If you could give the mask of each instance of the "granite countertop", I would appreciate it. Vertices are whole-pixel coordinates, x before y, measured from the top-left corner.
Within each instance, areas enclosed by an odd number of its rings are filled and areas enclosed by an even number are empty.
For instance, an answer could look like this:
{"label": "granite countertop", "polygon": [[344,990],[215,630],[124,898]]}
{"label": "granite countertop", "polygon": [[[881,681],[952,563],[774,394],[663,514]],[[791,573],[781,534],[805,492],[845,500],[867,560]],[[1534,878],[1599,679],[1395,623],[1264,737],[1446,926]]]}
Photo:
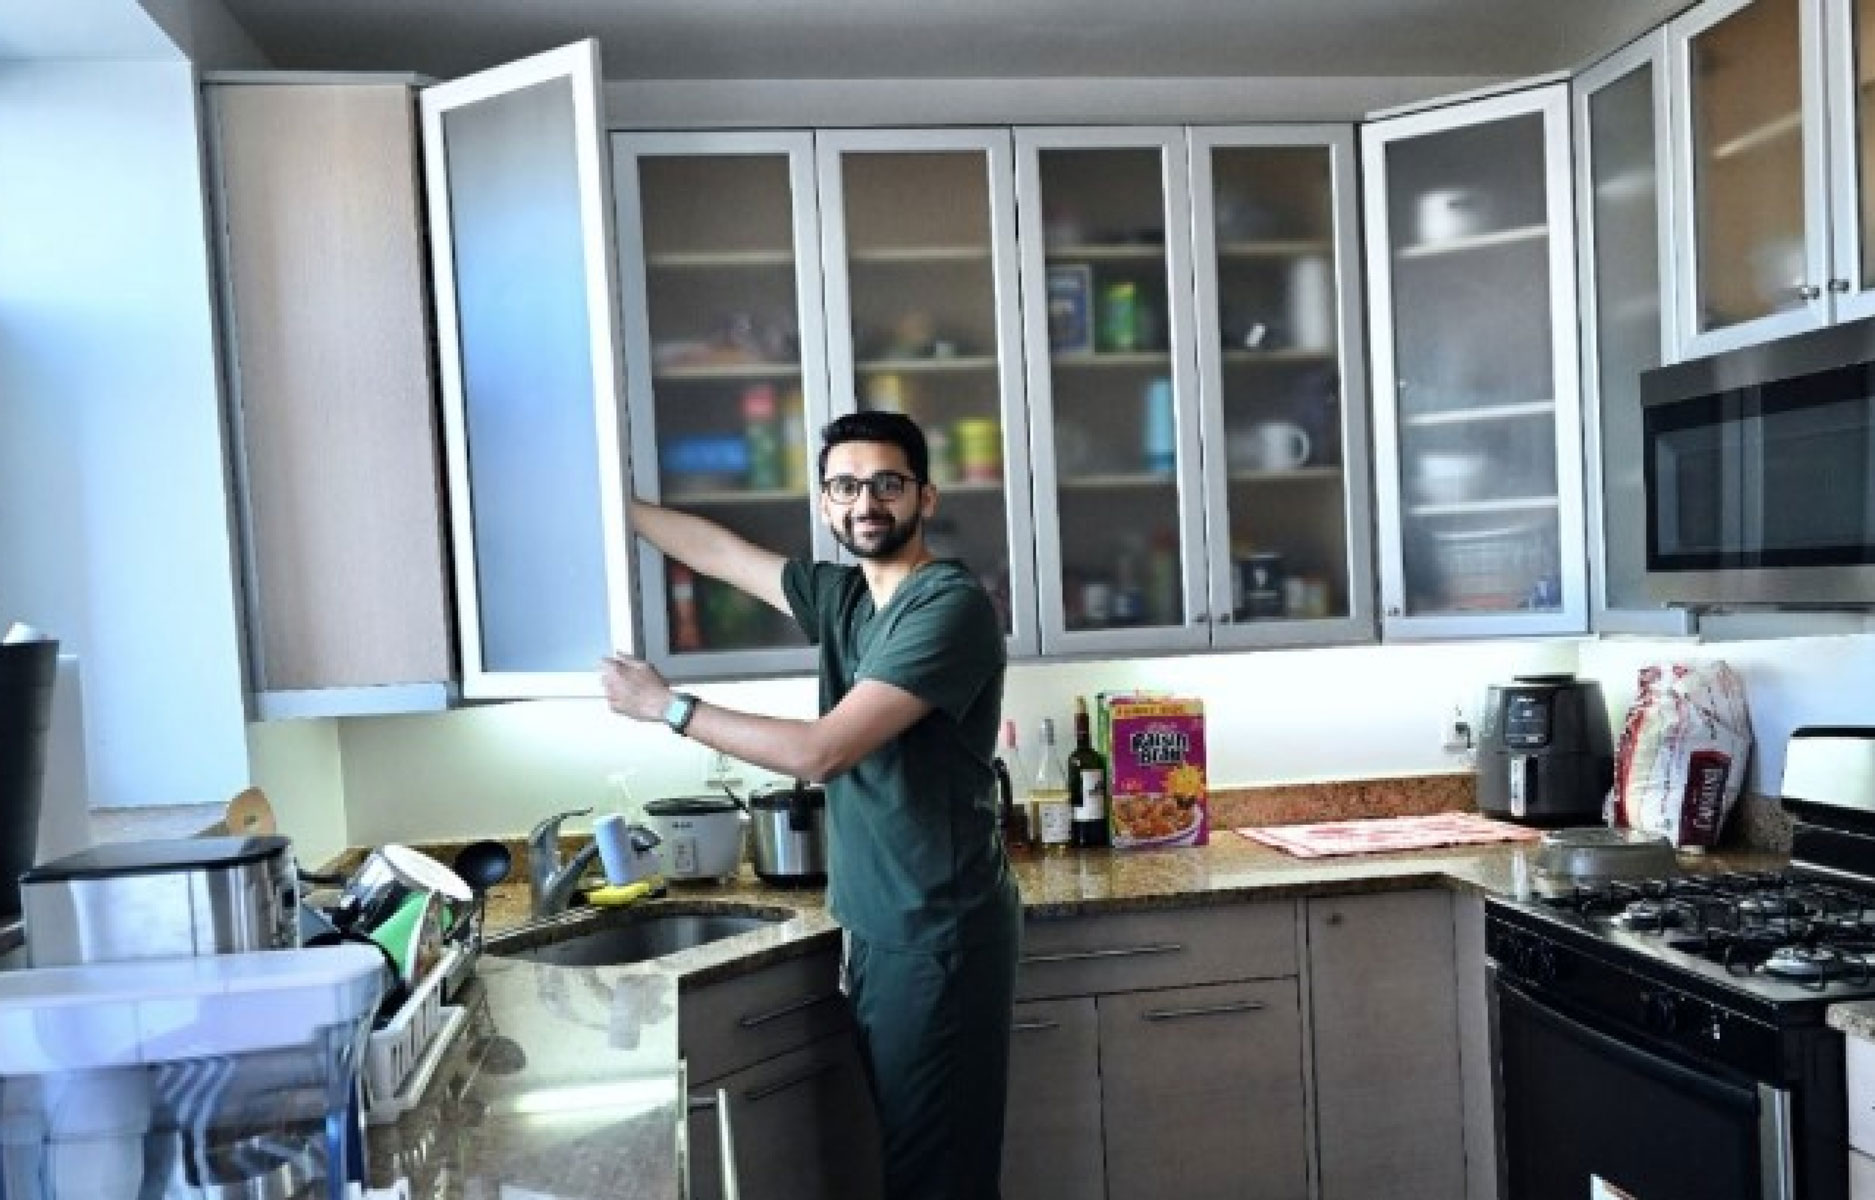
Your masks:
{"label": "granite countertop", "polygon": [[1875,1000],[1834,1004],[1827,1012],[1827,1022],[1831,1027],[1850,1035],[1875,1041]]}
{"label": "granite countertop", "polygon": [[[781,890],[761,883],[747,869],[729,884],[674,884],[667,899],[650,902],[664,909],[787,915],[773,926],[636,966],[601,968],[550,966],[483,956],[469,1032],[451,1054],[425,1102],[396,1124],[370,1130],[372,1183],[383,1187],[405,1176],[415,1193],[440,1200],[524,1189],[529,1195],[570,1198],[603,1194],[625,1200],[670,1200],[680,1194],[678,1160],[683,1092],[677,1065],[677,1006],[684,991],[833,944],[838,935],[819,890]],[[1534,843],[1302,860],[1225,831],[1206,848],[1133,854],[1097,853],[1022,854],[1015,863],[1026,912],[1040,918],[1437,886],[1477,893],[1519,894],[1532,887]],[[526,920],[525,884],[506,884],[490,893],[489,924],[492,932]],[[1756,869],[1783,865],[1781,855],[1747,852],[1708,855],[1687,864],[1693,869]],[[561,921],[581,926],[631,918],[599,911],[571,913]]]}

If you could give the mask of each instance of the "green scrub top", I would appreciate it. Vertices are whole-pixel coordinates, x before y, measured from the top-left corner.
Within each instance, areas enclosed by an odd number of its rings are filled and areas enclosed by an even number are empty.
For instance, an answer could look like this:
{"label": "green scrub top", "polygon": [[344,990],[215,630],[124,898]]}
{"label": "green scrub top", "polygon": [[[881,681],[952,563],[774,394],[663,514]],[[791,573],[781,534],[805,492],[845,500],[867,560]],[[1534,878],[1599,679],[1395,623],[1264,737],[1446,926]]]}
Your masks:
{"label": "green scrub top", "polygon": [[1006,939],[1019,900],[1000,840],[993,763],[1006,663],[1003,631],[992,601],[963,564],[949,559],[927,563],[901,582],[883,610],[876,611],[864,575],[857,567],[792,560],[783,569],[783,589],[801,629],[820,649],[820,708],[828,712],[863,678],[902,688],[932,706],[924,718],[827,783],[829,906],[836,920],[855,935],[884,948],[935,952]]}

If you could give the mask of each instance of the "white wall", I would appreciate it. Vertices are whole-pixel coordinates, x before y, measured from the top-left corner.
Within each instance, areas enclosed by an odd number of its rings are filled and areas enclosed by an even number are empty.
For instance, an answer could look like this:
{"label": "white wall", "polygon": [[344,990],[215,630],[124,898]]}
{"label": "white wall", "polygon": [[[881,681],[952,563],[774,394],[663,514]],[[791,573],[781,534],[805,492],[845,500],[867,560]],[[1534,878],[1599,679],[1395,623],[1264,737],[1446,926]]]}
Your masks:
{"label": "white wall", "polygon": [[1780,791],[1785,744],[1792,729],[1805,724],[1875,724],[1875,634],[1854,636],[1748,641],[1698,645],[1684,642],[1608,640],[1583,644],[1579,658],[1579,674],[1601,681],[1618,737],[1621,722],[1637,691],[1637,672],[1646,664],[1678,660],[1723,660],[1742,675],[1753,729],[1754,749],[1745,787],[1754,792],[1775,797]]}
{"label": "white wall", "polygon": [[177,804],[225,799],[247,780],[247,760],[198,142],[196,94],[187,62],[0,63],[0,619],[25,619],[59,638],[83,662],[87,759],[93,807]]}
{"label": "white wall", "polygon": [[292,838],[299,863],[312,868],[349,846],[337,722],[331,718],[256,723],[248,727],[248,744],[253,765],[252,782],[266,793],[281,832]]}
{"label": "white wall", "polygon": [[[1054,716],[1066,737],[1073,697],[1126,686],[1164,689],[1206,701],[1211,780],[1216,787],[1466,770],[1465,759],[1441,750],[1441,724],[1455,702],[1474,710],[1485,686],[1519,673],[1573,669],[1577,652],[1574,641],[1331,649],[1074,664],[1018,665],[1009,672],[1004,715],[1018,720],[1026,746],[1040,717]],[[700,791],[704,751],[658,725],[631,723],[610,715],[599,701],[555,701],[476,708],[443,714],[339,721],[347,836],[353,844],[521,832],[549,812],[592,805],[610,809],[606,775],[628,770],[638,799]],[[815,712],[815,684],[809,678],[708,686],[694,689],[710,701],[774,715],[808,717]]]}

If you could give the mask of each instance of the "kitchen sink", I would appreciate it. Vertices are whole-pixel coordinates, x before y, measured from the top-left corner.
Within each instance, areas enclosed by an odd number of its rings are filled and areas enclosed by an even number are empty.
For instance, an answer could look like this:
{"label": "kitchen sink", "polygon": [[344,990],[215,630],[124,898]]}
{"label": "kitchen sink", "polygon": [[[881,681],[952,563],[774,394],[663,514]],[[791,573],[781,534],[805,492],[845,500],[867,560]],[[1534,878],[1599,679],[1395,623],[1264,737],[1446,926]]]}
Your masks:
{"label": "kitchen sink", "polygon": [[492,956],[566,966],[605,966],[644,962],[752,931],[768,928],[792,915],[780,912],[769,913],[675,912],[648,910],[627,910],[596,922],[585,916],[544,925],[525,926],[489,938],[484,951]]}

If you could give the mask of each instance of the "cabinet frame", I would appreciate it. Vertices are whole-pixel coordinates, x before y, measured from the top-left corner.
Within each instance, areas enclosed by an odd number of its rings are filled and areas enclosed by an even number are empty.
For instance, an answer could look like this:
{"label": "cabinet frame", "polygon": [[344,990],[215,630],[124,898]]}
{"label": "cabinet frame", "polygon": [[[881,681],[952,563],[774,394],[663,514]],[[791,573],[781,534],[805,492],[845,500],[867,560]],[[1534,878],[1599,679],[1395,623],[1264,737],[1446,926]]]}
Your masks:
{"label": "cabinet frame", "polygon": [[[1334,264],[1338,332],[1335,350],[1342,420],[1342,496],[1346,538],[1345,575],[1349,601],[1349,615],[1319,619],[1288,619],[1237,623],[1234,619],[1229,523],[1229,463],[1221,453],[1208,454],[1203,464],[1208,593],[1213,648],[1232,649],[1373,641],[1376,637],[1373,559],[1373,523],[1363,300],[1354,130],[1351,126],[1324,124],[1271,127],[1193,126],[1188,131],[1192,225],[1192,256],[1198,311],[1216,316],[1220,309],[1212,151],[1222,148],[1288,147],[1321,148],[1328,152],[1332,175],[1331,253]],[[1195,322],[1202,438],[1215,451],[1225,447],[1222,335],[1217,320]]]}
{"label": "cabinet frame", "polygon": [[1008,130],[833,130],[814,133],[820,219],[821,277],[825,300],[829,414],[837,416],[857,410],[857,363],[852,333],[843,161],[851,153],[981,152],[985,157],[990,213],[990,256],[994,294],[999,406],[1003,435],[1005,534],[1009,551],[1011,629],[1005,643],[1009,657],[1035,657],[1041,653],[1035,565],[1035,530],[1032,505],[1028,406],[1024,388],[1023,333],[1016,226],[1017,217],[1012,138]]}
{"label": "cabinet frame", "polygon": [[548,83],[568,82],[573,104],[572,140],[578,181],[597,467],[607,624],[613,647],[631,654],[637,645],[632,608],[632,574],[625,494],[626,450],[620,423],[622,384],[616,336],[620,325],[612,267],[613,230],[606,156],[599,43],[589,39],[424,90],[420,102],[439,358],[463,698],[494,699],[602,695],[597,671],[491,671],[484,662],[474,522],[454,247],[446,233],[451,227],[451,197],[444,125],[446,113]]}
{"label": "cabinet frame", "polygon": [[1799,0],[1802,152],[1805,279],[1817,292],[1800,307],[1700,333],[1699,327],[1700,266],[1697,253],[1697,198],[1692,122],[1691,44],[1694,39],[1758,0],[1709,0],[1666,25],[1674,186],[1672,198],[1675,287],[1669,293],[1675,304],[1673,361],[1699,357],[1822,327],[1831,320],[1829,221],[1831,189],[1827,162],[1825,60],[1822,42],[1824,19],[1817,0]]}
{"label": "cabinet frame", "polygon": [[1654,175],[1657,252],[1656,273],[1660,289],[1659,363],[1671,362],[1677,340],[1679,281],[1674,266],[1674,177],[1667,33],[1662,26],[1586,70],[1570,82],[1574,133],[1578,291],[1581,308],[1580,337],[1583,438],[1585,450],[1585,520],[1591,580],[1589,593],[1591,628],[1598,632],[1684,637],[1694,632],[1697,617],[1688,609],[1609,607],[1600,379],[1599,298],[1595,278],[1597,234],[1594,189],[1595,148],[1591,135],[1591,102],[1597,93],[1643,69],[1652,69],[1652,116],[1655,133]]}
{"label": "cabinet frame", "polygon": [[1821,0],[1827,120],[1828,200],[1831,238],[1827,296],[1837,322],[1875,315],[1875,286],[1862,287],[1862,259],[1866,240],[1875,232],[1862,229],[1858,87],[1856,77],[1856,0]]}
{"label": "cabinet frame", "polygon": [[[630,440],[634,448],[633,495],[642,500],[660,502],[658,436],[651,351],[648,276],[638,162],[646,157],[786,157],[788,163],[803,413],[810,473],[814,466],[815,434],[830,418],[826,364],[818,199],[815,190],[813,133],[801,131],[759,132],[638,133],[621,131],[611,134],[621,285],[621,306],[627,345],[625,380]],[[818,650],[811,645],[765,649],[673,652],[667,602],[663,553],[645,541],[636,546],[646,657],[674,679],[732,679],[814,671]],[[819,515],[817,486],[811,481],[800,502],[810,526],[810,546],[815,560],[832,560],[838,547]]]}
{"label": "cabinet frame", "polygon": [[[1210,646],[1210,616],[1204,550],[1205,518],[1200,463],[1197,375],[1193,342],[1195,326],[1191,260],[1189,167],[1183,126],[1136,126],[1128,127],[1028,127],[1015,130],[1023,322],[1033,480],[1036,557],[1042,653],[1051,655],[1200,650]],[[1046,262],[1040,154],[1055,149],[1107,150],[1148,149],[1160,152],[1167,280],[1169,365],[1173,385],[1177,458],[1175,477],[1183,624],[1069,631],[1065,615],[1060,513],[1055,494],[1058,473],[1054,443],[1054,407],[1046,303]]]}
{"label": "cabinet frame", "polygon": [[[1374,316],[1370,341],[1383,638],[1388,641],[1581,633],[1587,629],[1587,581],[1583,508],[1583,482],[1573,197],[1570,181],[1569,94],[1565,83],[1553,83],[1374,122],[1362,128],[1368,299]],[[1399,415],[1396,400],[1396,356],[1391,315],[1393,307],[1386,153],[1391,143],[1531,114],[1543,118],[1552,373],[1557,473],[1557,523],[1561,600],[1557,611],[1406,615]]]}

